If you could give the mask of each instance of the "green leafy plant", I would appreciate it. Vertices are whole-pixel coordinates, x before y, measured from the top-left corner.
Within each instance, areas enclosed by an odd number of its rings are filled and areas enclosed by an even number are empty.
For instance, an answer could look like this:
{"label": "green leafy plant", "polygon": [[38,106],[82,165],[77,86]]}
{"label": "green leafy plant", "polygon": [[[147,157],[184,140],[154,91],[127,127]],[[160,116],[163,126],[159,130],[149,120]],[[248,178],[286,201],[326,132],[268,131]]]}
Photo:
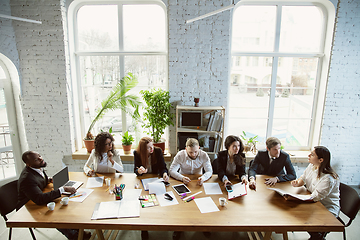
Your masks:
{"label": "green leafy plant", "polygon": [[134,140],[133,136],[126,131],[124,135],[122,137],[122,145],[126,146],[131,145],[132,145],[132,144]]}
{"label": "green leafy plant", "polygon": [[141,106],[141,101],[139,97],[135,95],[131,94],[126,94],[138,84],[137,77],[131,73],[128,73],[127,76],[123,77],[113,88],[109,94],[101,103],[101,107],[96,112],[96,116],[92,121],[89,127],[86,135],[85,140],[90,140],[95,138],[91,132],[96,122],[102,118],[107,111],[119,109],[126,112],[135,119],[140,119],[139,108],[140,104]]}
{"label": "green leafy plant", "polygon": [[253,137],[247,137],[246,133],[244,132],[246,131],[242,131],[243,134],[239,136],[243,139],[244,142],[243,142],[245,146],[244,147],[246,152],[249,151],[253,151],[251,152],[255,153],[257,149],[256,148],[256,143],[259,141],[255,140],[258,138],[258,135],[257,135]]}
{"label": "green leafy plant", "polygon": [[144,108],[145,112],[144,113],[144,119],[146,122],[142,126],[147,129],[146,133],[150,134],[154,141],[156,143],[160,141],[161,137],[164,133],[164,131],[167,126],[174,125],[173,121],[174,115],[171,111],[172,107],[169,100],[170,99],[169,92],[161,89],[156,90],[156,89],[144,90],[140,91],[144,100],[146,104]]}

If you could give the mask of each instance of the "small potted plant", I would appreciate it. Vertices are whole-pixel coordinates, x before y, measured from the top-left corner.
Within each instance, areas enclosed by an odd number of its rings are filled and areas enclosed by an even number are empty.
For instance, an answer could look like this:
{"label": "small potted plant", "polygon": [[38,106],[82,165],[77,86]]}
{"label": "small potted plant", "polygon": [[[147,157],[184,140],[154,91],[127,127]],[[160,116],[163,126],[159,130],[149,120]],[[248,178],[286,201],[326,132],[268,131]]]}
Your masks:
{"label": "small potted plant", "polygon": [[164,152],[165,148],[165,141],[160,141],[166,127],[170,125],[174,125],[173,121],[174,115],[171,111],[172,107],[169,100],[170,99],[169,92],[162,89],[153,89],[151,90],[144,90],[140,91],[146,104],[144,108],[145,112],[144,113],[144,120],[146,121],[142,126],[147,129],[146,133],[150,134],[153,139],[155,146],[159,146]]}
{"label": "small potted plant", "polygon": [[124,153],[125,154],[130,154],[131,152],[131,147],[134,140],[133,136],[126,131],[122,137],[122,145]]}
{"label": "small potted plant", "polygon": [[245,132],[246,131],[242,131],[243,134],[239,136],[244,140],[243,145],[244,143],[244,151],[246,152],[250,151],[255,154],[256,154],[257,151],[256,144],[259,141],[255,140],[258,138],[258,135],[257,135],[253,137],[247,137],[247,136]]}

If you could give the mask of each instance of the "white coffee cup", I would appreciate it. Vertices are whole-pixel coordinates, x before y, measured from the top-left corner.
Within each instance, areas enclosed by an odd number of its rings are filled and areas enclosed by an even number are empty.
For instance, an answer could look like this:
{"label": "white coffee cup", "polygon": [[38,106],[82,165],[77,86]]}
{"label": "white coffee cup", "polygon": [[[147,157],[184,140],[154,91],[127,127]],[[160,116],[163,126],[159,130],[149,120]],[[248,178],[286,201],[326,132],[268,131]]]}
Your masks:
{"label": "white coffee cup", "polygon": [[69,198],[70,197],[63,197],[60,202],[61,204],[66,206],[67,204],[68,206]]}
{"label": "white coffee cup", "polygon": [[51,211],[53,211],[55,207],[55,202],[49,202],[47,205],[48,209]]}
{"label": "white coffee cup", "polygon": [[220,196],[219,201],[220,206],[224,207],[227,203],[228,204],[227,200],[225,199],[227,198],[221,197]]}
{"label": "white coffee cup", "polygon": [[111,178],[107,178],[105,179],[106,185],[106,186],[110,187],[111,183]]}

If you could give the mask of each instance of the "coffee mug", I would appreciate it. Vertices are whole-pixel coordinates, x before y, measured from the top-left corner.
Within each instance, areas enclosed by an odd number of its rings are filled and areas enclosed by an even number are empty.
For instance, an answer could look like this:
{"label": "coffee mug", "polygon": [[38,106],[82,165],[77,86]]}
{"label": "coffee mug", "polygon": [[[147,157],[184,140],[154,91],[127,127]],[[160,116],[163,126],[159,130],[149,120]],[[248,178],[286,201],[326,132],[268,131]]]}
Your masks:
{"label": "coffee mug", "polygon": [[227,203],[228,204],[227,200],[225,199],[227,198],[221,197],[220,196],[219,201],[220,206],[224,207]]}
{"label": "coffee mug", "polygon": [[107,178],[105,179],[106,185],[106,186],[110,187],[111,183],[111,178]]}
{"label": "coffee mug", "polygon": [[55,202],[49,202],[47,205],[48,209],[51,211],[53,211],[55,207]]}
{"label": "coffee mug", "polygon": [[61,204],[66,206],[67,204],[68,206],[69,198],[70,197],[63,197],[60,202]]}

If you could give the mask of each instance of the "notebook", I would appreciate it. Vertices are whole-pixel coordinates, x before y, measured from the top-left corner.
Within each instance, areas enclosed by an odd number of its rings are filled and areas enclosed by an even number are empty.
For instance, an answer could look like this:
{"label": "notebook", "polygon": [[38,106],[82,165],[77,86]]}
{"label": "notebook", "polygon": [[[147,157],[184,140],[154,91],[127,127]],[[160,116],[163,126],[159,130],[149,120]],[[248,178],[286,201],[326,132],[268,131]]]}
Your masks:
{"label": "notebook", "polygon": [[[61,188],[59,187],[67,186],[71,186],[77,189],[83,184],[83,182],[75,181],[71,181],[69,180],[68,167],[64,167],[63,169],[56,173],[53,177],[53,186],[55,190]],[[62,194],[71,194],[66,192],[65,192]]]}

